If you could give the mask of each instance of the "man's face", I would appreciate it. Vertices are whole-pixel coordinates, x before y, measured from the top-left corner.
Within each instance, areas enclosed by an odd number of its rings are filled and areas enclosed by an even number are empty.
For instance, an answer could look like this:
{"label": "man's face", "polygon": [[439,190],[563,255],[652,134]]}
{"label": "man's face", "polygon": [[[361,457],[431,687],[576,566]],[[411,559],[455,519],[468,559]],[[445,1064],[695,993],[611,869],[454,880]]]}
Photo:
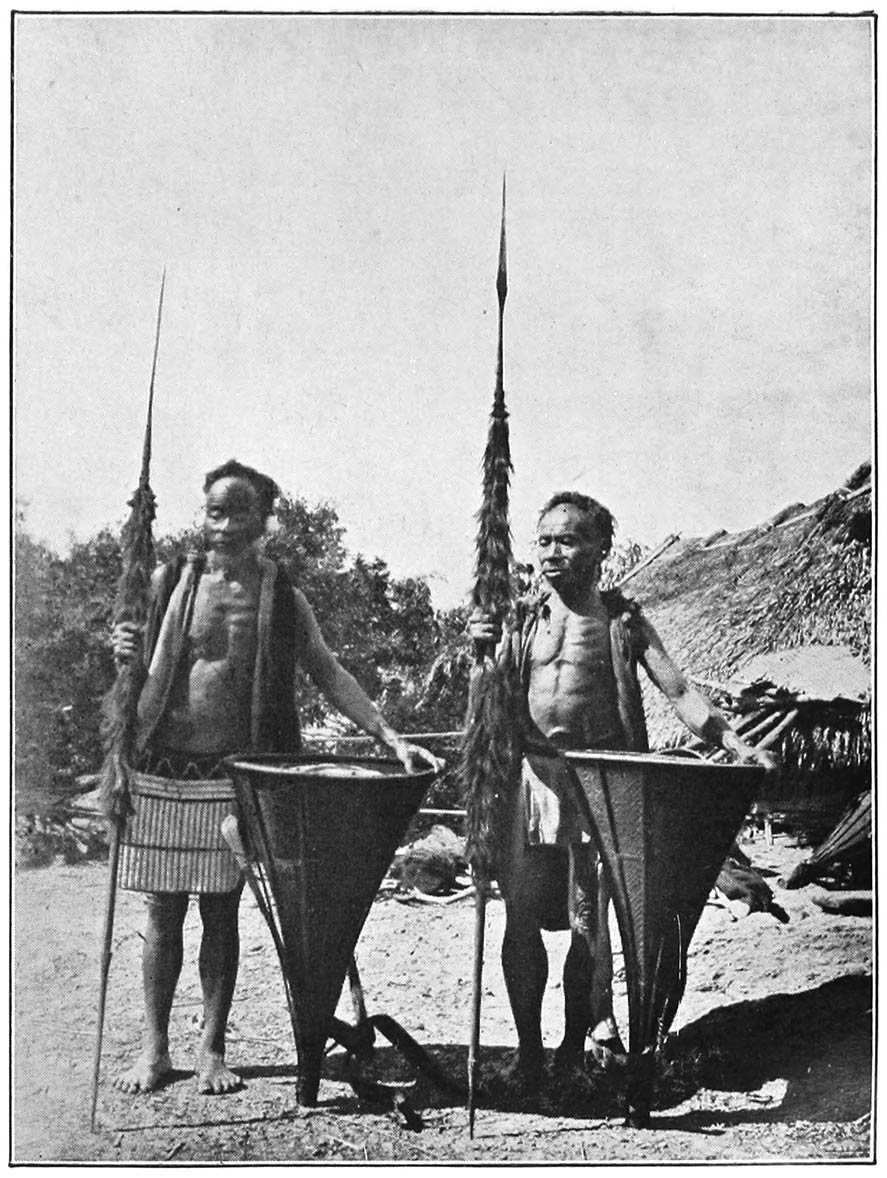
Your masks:
{"label": "man's face", "polygon": [[600,572],[602,542],[588,527],[588,521],[584,511],[572,504],[559,504],[540,518],[536,543],[543,575],[553,588],[568,587],[581,587],[596,582]]}
{"label": "man's face", "polygon": [[234,477],[218,479],[210,488],[207,494],[205,508],[204,533],[209,549],[222,555],[236,557],[242,555],[265,532],[265,520],[259,505],[259,496],[254,486],[246,479]]}

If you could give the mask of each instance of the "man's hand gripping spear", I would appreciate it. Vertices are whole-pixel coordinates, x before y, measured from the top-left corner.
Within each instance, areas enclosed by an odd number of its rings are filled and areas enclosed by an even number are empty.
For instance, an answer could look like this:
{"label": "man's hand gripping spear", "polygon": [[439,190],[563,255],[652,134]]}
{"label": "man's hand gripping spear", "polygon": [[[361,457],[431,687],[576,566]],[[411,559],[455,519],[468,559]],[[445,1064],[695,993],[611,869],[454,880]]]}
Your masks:
{"label": "man's hand gripping spear", "polygon": [[[101,958],[96,1041],[92,1082],[90,1124],[94,1132],[108,977],[110,964],[121,834],[130,810],[130,775],[135,746],[138,702],[146,674],[142,659],[118,664],[115,682],[103,702],[102,737],[105,755],[101,776],[100,804],[109,824],[109,863],[108,888]],[[155,512],[155,498],[150,485],[150,469],[153,401],[165,281],[164,269],[160,291],[140,478],[129,504],[131,511],[122,532],[122,569],[115,600],[114,625],[126,622],[142,627],[146,621],[150,581],[155,562],[152,529]]]}
{"label": "man's hand gripping spear", "polygon": [[[467,810],[467,853],[476,888],[473,982],[468,1065],[469,1133],[473,1135],[479,1061],[478,1056],[486,902],[495,859],[496,815],[498,800],[511,784],[521,754],[508,680],[498,672],[493,642],[475,641],[465,736],[461,750],[460,769]],[[508,498],[511,467],[508,423],[503,380],[503,324],[507,285],[505,220],[505,180],[503,176],[501,229],[497,289],[499,311],[496,384],[483,466],[483,495],[478,517],[473,605],[499,622],[510,609],[512,552],[508,513]]]}

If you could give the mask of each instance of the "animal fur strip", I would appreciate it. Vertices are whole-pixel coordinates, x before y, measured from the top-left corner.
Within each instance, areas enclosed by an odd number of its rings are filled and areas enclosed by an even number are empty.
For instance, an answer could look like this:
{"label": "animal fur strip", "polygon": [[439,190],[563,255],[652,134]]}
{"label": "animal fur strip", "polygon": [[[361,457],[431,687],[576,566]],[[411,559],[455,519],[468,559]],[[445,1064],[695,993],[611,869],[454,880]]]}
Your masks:
{"label": "animal fur strip", "polygon": [[[480,884],[489,881],[495,855],[494,838],[498,806],[519,769],[520,755],[516,724],[516,694],[513,676],[496,661],[492,643],[477,641],[470,683],[465,737],[462,744],[459,769],[467,812],[467,857]],[[505,213],[505,179],[503,175],[499,261],[497,274],[498,328],[496,384],[483,462],[483,495],[477,521],[475,580],[473,594],[473,605],[500,623],[509,611],[512,586],[512,550],[509,520],[509,482],[512,469],[503,374],[504,309],[507,292]]]}
{"label": "animal fur strip", "polygon": [[[130,813],[129,782],[130,760],[135,743],[138,701],[145,679],[144,660],[119,665],[114,683],[103,700],[101,734],[105,756],[100,778],[100,807],[105,817],[120,822]],[[155,512],[155,498],[149,485],[139,486],[130,501],[131,513],[124,527],[122,539],[122,572],[117,591],[114,614],[114,623],[129,622],[145,625],[149,588],[155,562],[152,529]]]}
{"label": "animal fur strip", "polygon": [[466,856],[476,876],[485,881],[494,877],[497,854],[497,839],[502,828],[501,809],[510,792],[518,790],[522,749],[518,677],[511,659],[495,663],[489,658],[474,667],[470,688],[466,731],[460,754],[459,772],[466,809]]}

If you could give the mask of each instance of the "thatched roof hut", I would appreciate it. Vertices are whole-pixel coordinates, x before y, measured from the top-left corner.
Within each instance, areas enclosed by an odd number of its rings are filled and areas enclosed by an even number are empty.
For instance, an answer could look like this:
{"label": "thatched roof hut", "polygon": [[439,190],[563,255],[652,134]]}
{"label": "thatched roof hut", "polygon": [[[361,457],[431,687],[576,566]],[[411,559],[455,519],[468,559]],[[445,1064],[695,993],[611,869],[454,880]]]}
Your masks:
{"label": "thatched roof hut", "polygon": [[[640,603],[679,665],[757,739],[783,722],[773,747],[782,757],[786,770],[773,803],[785,809],[838,811],[869,784],[871,768],[870,683],[871,651],[871,463],[862,464],[839,490],[810,505],[794,504],[748,532],[674,541],[626,583],[625,591]],[[687,733],[659,693],[649,689],[645,696],[652,744],[657,748],[686,742]]]}

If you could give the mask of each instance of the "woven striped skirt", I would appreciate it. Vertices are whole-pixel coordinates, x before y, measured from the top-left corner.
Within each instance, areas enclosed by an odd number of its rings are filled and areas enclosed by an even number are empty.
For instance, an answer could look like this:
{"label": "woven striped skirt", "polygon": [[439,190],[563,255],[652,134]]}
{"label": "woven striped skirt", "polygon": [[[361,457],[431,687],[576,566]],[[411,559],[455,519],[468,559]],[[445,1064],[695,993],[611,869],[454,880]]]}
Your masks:
{"label": "woven striped skirt", "polygon": [[147,892],[223,893],[232,890],[240,880],[240,870],[219,829],[227,815],[237,812],[233,785],[230,779],[180,780],[135,771],[131,776],[130,790],[133,812],[128,818],[121,842],[119,884],[123,889]]}

